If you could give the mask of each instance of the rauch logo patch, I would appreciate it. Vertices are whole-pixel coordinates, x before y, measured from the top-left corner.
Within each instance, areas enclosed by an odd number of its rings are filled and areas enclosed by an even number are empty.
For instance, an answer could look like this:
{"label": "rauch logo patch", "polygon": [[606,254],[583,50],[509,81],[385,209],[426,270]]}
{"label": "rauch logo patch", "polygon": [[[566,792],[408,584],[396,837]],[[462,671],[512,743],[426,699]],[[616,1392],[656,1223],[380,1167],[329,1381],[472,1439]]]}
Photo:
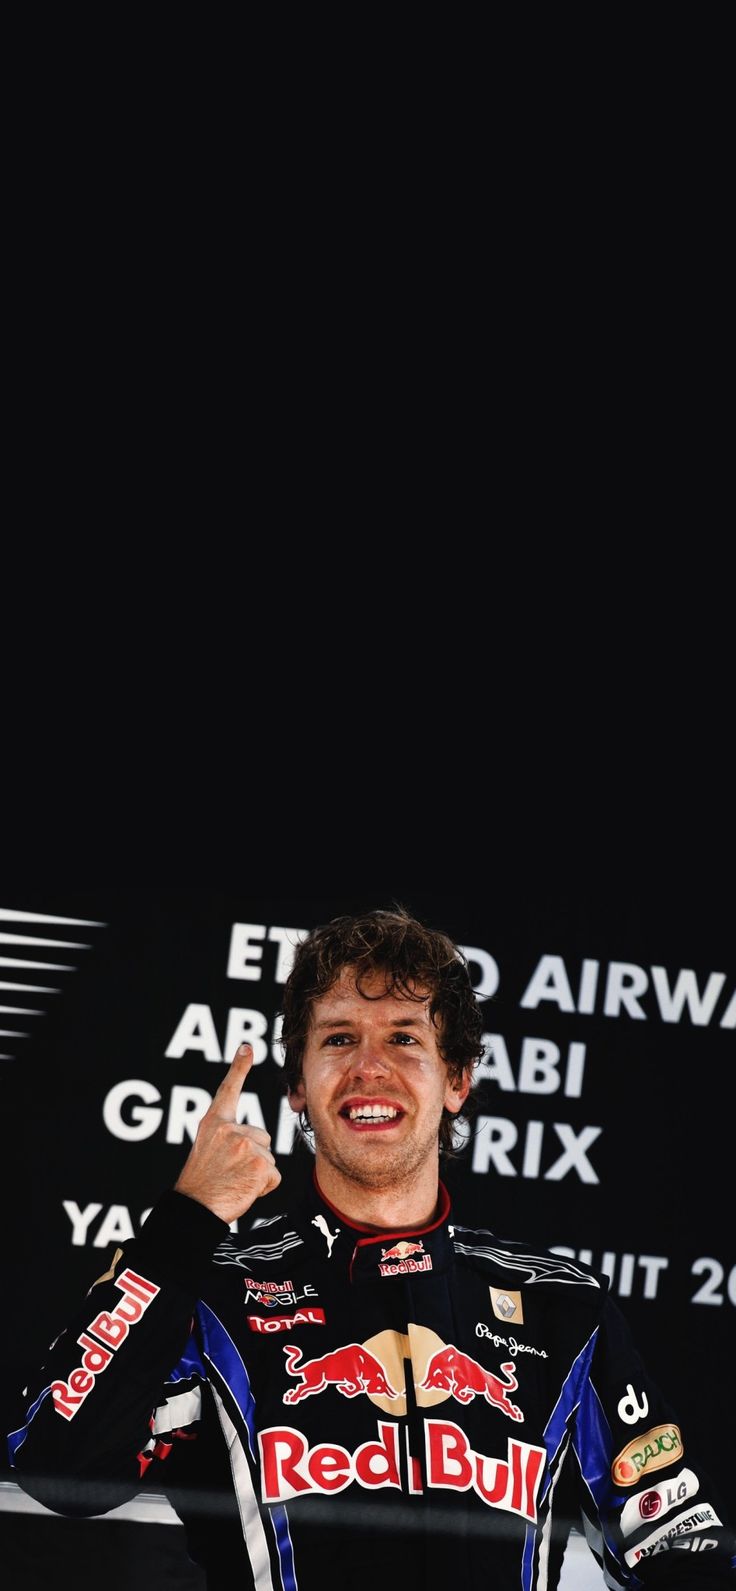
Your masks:
{"label": "rauch logo patch", "polygon": [[626,1487],[636,1484],[642,1474],[649,1474],[679,1458],[684,1450],[680,1431],[677,1426],[659,1425],[631,1441],[617,1456],[613,1462],[611,1472],[615,1484]]}

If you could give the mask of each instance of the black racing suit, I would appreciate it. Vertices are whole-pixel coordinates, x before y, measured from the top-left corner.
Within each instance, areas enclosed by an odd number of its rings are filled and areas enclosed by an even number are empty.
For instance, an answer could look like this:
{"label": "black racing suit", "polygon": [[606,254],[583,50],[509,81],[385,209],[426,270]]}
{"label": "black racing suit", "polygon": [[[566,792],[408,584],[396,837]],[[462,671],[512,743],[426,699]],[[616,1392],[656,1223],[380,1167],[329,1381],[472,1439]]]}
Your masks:
{"label": "black racing suit", "polygon": [[206,1566],[211,1591],[306,1591],[342,1583],[358,1591],[415,1591],[455,1585],[463,1591],[538,1591],[556,1585],[570,1523],[584,1530],[608,1586],[699,1586],[732,1581],[735,1541],[711,1482],[688,1450],[688,1437],[645,1369],[602,1275],[553,1254],[449,1223],[449,1198],[441,1186],[441,1216],[423,1231],[373,1233],[348,1223],[313,1186],[299,1211],[259,1223],[238,1236],[199,1203],[172,1191],[155,1206],[140,1235],[92,1289],[27,1391],[9,1449],[20,1486],[57,1513],[100,1514],[151,1484],[167,1493],[186,1528],[190,1556]]}

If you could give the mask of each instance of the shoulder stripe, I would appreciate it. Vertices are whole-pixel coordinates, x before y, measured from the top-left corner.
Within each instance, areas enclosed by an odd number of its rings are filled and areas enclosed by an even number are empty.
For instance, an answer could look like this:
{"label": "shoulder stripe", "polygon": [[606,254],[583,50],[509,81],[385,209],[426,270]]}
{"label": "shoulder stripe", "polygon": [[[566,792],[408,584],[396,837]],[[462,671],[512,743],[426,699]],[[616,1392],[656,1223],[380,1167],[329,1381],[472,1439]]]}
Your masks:
{"label": "shoulder stripe", "polygon": [[[521,1250],[513,1251],[491,1244],[462,1242],[456,1237],[454,1241],[455,1251],[471,1258],[476,1256],[488,1259],[503,1269],[522,1273],[527,1284],[543,1281],[554,1281],[567,1284],[572,1283],[587,1285],[600,1290],[600,1283],[597,1278],[568,1260],[549,1253],[542,1254],[528,1253]],[[466,1235],[471,1236],[467,1229],[457,1229]],[[478,1237],[487,1235],[479,1232]]]}
{"label": "shoulder stripe", "polygon": [[234,1265],[249,1271],[257,1264],[280,1261],[286,1253],[296,1247],[304,1246],[303,1239],[295,1232],[286,1232],[281,1240],[270,1244],[256,1243],[243,1248],[236,1248],[232,1242],[225,1241],[214,1253],[213,1262],[219,1265]]}

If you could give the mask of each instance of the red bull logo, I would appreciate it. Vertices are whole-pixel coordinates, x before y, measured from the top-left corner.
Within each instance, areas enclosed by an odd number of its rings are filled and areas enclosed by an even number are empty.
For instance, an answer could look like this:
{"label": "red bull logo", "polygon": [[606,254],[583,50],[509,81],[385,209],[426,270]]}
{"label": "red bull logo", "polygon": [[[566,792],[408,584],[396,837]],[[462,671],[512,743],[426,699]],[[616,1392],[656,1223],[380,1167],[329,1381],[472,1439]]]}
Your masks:
{"label": "red bull logo", "polygon": [[289,1279],[283,1281],[263,1280],[257,1280],[250,1278],[246,1278],[244,1284],[247,1289],[255,1293],[288,1294],[294,1291],[293,1281]]}
{"label": "red bull logo", "polygon": [[[409,1325],[409,1338],[393,1332],[383,1332],[366,1344],[355,1342],[335,1348],[319,1357],[303,1360],[303,1349],[293,1343],[284,1345],[287,1373],[299,1381],[282,1395],[287,1406],[332,1388],[348,1399],[365,1394],[387,1414],[406,1414],[405,1359],[424,1367],[421,1380],[414,1378],[417,1403],[423,1408],[453,1397],[464,1406],[478,1396],[516,1422],[523,1422],[523,1412],[510,1396],[518,1386],[515,1363],[505,1361],[497,1374],[427,1329]],[[314,1317],[322,1311],[310,1310],[308,1321],[294,1315],[279,1320],[263,1319],[257,1324],[249,1317],[251,1329],[262,1331],[282,1329],[288,1325],[315,1323]]]}
{"label": "red bull logo", "polygon": [[407,1240],[402,1240],[387,1249],[382,1249],[381,1253],[383,1260],[400,1260],[405,1259],[414,1253],[424,1253],[422,1242],[415,1242]]}
{"label": "red bull logo", "polygon": [[305,1283],[303,1292],[297,1292],[292,1281],[288,1279],[283,1282],[262,1282],[248,1278],[245,1282],[245,1296],[246,1308],[254,1303],[265,1308],[272,1309],[291,1306],[295,1308],[303,1301],[318,1298],[317,1289],[309,1283]]}
{"label": "red bull logo", "polygon": [[[381,1275],[386,1276],[432,1270],[432,1260],[430,1255],[425,1253],[422,1241],[401,1240],[386,1249],[382,1249],[378,1268]],[[414,1255],[419,1255],[420,1259],[415,1259]]]}
{"label": "red bull logo", "polygon": [[442,1391],[450,1394],[463,1404],[470,1403],[475,1396],[480,1396],[515,1421],[523,1421],[523,1412],[509,1400],[508,1394],[516,1389],[518,1385],[513,1362],[504,1363],[500,1368],[505,1377],[505,1381],[450,1344],[432,1354],[428,1362],[423,1380],[417,1385],[424,1391]]}
{"label": "red bull logo", "polygon": [[[423,1489],[420,1477],[412,1470],[407,1446],[407,1469],[403,1470],[400,1448],[400,1428],[395,1422],[378,1421],[378,1440],[362,1443],[353,1453],[337,1443],[323,1443],[310,1447],[304,1434],[291,1427],[271,1427],[259,1433],[263,1501],[267,1504],[282,1503],[296,1497],[342,1491],[353,1482],[367,1489],[389,1487],[414,1493]],[[488,1457],[473,1450],[465,1433],[455,1423],[431,1419],[426,1424],[425,1476],[427,1488],[460,1491],[473,1490],[488,1507],[502,1509],[535,1523],[537,1495],[546,1457],[544,1449],[509,1438],[506,1459]]]}
{"label": "red bull logo", "polygon": [[308,1396],[322,1392],[331,1385],[344,1396],[350,1398],[366,1393],[395,1399],[400,1393],[392,1387],[385,1369],[378,1358],[361,1344],[353,1343],[327,1353],[323,1356],[302,1362],[302,1349],[294,1345],[285,1345],[286,1369],[289,1374],[300,1378],[300,1384],[287,1390],[283,1397],[284,1404],[294,1404]]}
{"label": "red bull logo", "polygon": [[73,1418],[94,1386],[96,1377],[107,1368],[119,1346],[127,1337],[132,1326],[138,1322],[160,1290],[158,1286],[128,1268],[113,1283],[124,1294],[119,1303],[109,1312],[100,1312],[76,1341],[84,1349],[81,1366],[72,1370],[68,1382],[57,1380],[50,1385],[55,1411],[68,1421]]}

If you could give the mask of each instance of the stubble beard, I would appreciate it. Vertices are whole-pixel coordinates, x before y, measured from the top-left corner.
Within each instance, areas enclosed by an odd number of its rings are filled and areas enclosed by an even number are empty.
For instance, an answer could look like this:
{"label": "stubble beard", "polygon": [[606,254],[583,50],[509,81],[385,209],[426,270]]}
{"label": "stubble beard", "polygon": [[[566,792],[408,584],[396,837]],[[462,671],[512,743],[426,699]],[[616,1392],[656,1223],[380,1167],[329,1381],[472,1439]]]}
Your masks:
{"label": "stubble beard", "polygon": [[417,1173],[423,1169],[430,1160],[436,1166],[439,1155],[439,1123],[434,1131],[428,1128],[421,1140],[411,1139],[396,1145],[388,1145],[378,1142],[369,1144],[357,1137],[354,1145],[346,1144],[344,1148],[339,1147],[312,1122],[312,1128],[317,1152],[332,1168],[350,1181],[368,1190],[384,1191],[412,1186]]}

